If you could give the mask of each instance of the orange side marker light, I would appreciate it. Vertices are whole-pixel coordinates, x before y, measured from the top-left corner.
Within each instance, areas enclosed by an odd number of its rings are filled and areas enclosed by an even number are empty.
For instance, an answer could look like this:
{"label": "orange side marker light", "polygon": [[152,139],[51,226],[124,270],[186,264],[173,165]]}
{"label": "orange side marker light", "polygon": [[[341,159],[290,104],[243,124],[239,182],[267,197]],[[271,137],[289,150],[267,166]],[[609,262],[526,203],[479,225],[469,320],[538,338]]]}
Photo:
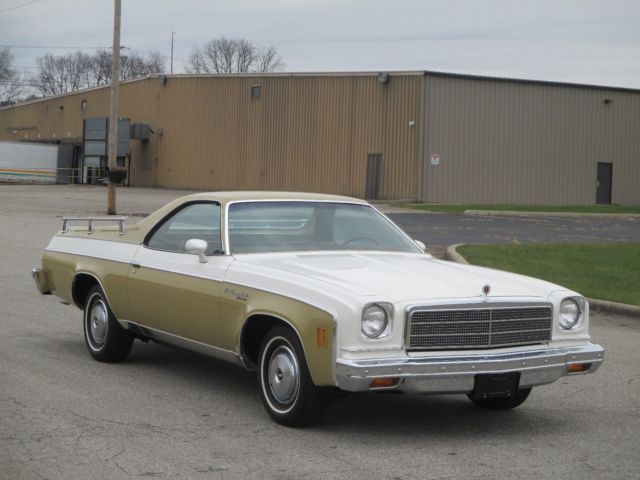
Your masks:
{"label": "orange side marker light", "polygon": [[398,384],[400,378],[394,377],[382,377],[373,379],[370,385],[370,388],[386,388],[393,387]]}
{"label": "orange side marker light", "polygon": [[328,349],[329,346],[328,333],[327,329],[323,327],[318,327],[316,336],[317,342],[317,346],[324,349]]}
{"label": "orange side marker light", "polygon": [[573,364],[568,366],[567,372],[570,373],[578,373],[585,372],[589,370],[591,366],[591,363],[585,363],[581,364]]}

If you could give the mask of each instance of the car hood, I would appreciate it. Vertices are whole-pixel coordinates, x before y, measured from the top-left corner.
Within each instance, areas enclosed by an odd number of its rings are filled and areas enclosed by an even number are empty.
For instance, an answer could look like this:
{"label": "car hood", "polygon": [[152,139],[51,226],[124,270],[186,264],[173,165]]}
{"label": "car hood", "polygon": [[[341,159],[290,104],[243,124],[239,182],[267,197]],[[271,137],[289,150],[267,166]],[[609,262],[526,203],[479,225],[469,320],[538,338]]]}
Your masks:
{"label": "car hood", "polygon": [[481,296],[484,284],[490,286],[490,297],[547,297],[551,292],[562,288],[545,281],[501,271],[433,259],[430,255],[413,254],[342,252],[338,253],[259,254],[239,255],[235,259],[257,273],[261,271],[266,276],[273,276],[280,281],[293,282],[321,291],[326,288],[336,289],[352,295],[380,297],[393,302],[417,299],[467,298]]}

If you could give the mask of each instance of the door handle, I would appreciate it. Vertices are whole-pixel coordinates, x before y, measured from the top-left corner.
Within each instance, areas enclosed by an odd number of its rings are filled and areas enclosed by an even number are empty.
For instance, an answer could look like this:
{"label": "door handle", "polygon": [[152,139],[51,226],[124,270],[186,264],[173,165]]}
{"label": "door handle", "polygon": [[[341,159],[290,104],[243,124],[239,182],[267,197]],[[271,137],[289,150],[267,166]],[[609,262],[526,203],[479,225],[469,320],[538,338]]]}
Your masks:
{"label": "door handle", "polygon": [[133,263],[130,265],[134,268],[138,269],[142,266],[138,263]]}

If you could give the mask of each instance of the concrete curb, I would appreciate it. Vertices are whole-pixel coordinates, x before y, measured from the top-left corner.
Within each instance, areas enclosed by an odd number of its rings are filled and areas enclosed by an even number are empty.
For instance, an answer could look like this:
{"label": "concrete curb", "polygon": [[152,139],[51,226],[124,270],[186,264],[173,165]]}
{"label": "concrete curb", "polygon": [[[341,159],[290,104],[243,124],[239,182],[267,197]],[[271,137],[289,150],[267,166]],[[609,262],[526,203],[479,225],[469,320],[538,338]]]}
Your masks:
{"label": "concrete curb", "polygon": [[506,216],[529,217],[550,217],[579,218],[584,217],[605,218],[609,218],[625,220],[640,220],[640,214],[616,213],[588,213],[566,212],[536,212],[514,211],[477,210],[465,210],[463,215],[490,216]]}
{"label": "concrete curb", "polygon": [[395,214],[401,213],[406,214],[422,214],[437,213],[435,212],[427,212],[415,209],[399,207],[389,204],[373,204],[374,207],[383,213],[388,214],[386,213]]}
{"label": "concrete curb", "polygon": [[637,306],[602,300],[590,298],[587,298],[591,309],[604,313],[609,313],[613,314],[631,316],[640,318],[640,307]]}
{"label": "concrete curb", "polygon": [[[590,298],[587,298],[591,309],[604,313],[616,314],[640,318],[640,307],[637,306],[602,300]],[[449,246],[446,250],[444,257],[447,260],[458,263],[469,264],[469,263],[456,249],[466,244],[461,243]]]}
{"label": "concrete curb", "polygon": [[444,257],[445,260],[449,260],[457,263],[470,264],[462,255],[457,252],[457,248],[465,245],[463,242],[458,244],[450,245],[446,250]]}

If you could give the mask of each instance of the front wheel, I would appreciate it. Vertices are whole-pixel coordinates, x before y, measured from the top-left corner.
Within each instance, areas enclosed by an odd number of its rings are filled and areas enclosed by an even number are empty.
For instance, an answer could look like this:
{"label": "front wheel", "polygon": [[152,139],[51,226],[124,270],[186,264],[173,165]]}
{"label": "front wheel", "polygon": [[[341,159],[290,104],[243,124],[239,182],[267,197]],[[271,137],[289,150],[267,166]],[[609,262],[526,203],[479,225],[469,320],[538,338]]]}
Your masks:
{"label": "front wheel", "polygon": [[330,403],[332,389],[327,387],[319,387],[314,384],[307,366],[302,346],[294,332],[288,328],[279,326],[272,329],[265,338],[260,349],[258,378],[262,401],[269,415],[278,423],[292,427],[298,427],[307,426],[318,422],[323,417]]}
{"label": "front wheel", "polygon": [[119,362],[125,360],[132,348],[133,338],[130,333],[123,329],[119,324],[110,308],[105,295],[101,288],[96,285],[90,289],[85,302],[83,324],[85,341],[87,348],[94,359],[104,362]]}
{"label": "front wheel", "polygon": [[508,396],[492,398],[475,398],[471,395],[468,395],[469,399],[476,405],[483,408],[494,410],[507,410],[515,408],[522,404],[528,397],[532,389],[530,388],[517,390],[512,396]]}

